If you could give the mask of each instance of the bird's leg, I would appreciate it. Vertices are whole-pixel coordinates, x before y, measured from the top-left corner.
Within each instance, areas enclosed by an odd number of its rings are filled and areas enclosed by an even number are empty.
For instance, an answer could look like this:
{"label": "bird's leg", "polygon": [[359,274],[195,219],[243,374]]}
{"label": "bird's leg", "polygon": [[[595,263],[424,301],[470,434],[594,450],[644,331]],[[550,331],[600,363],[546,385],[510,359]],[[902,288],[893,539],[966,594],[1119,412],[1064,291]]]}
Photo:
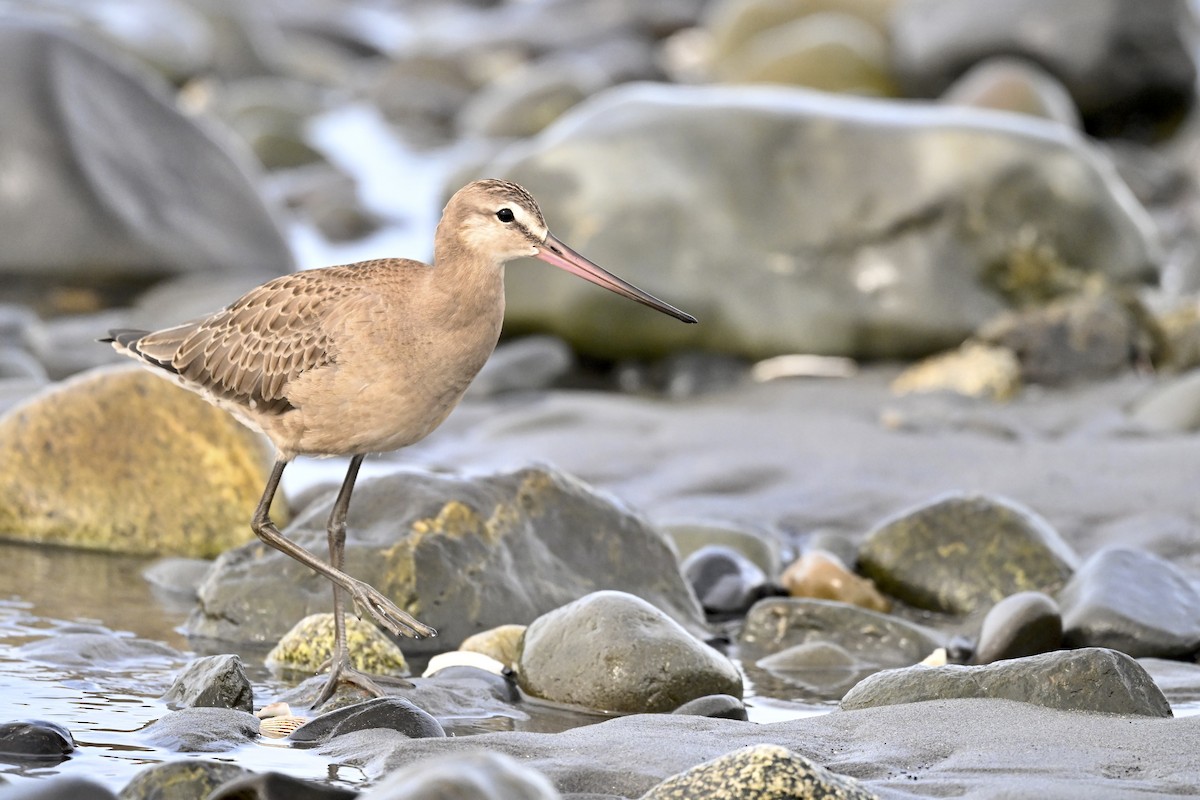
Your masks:
{"label": "bird's leg", "polygon": [[[335,582],[333,588],[334,642],[330,658],[327,664],[330,676],[313,706],[320,707],[333,696],[339,683],[350,683],[358,686],[374,696],[381,696],[385,694],[370,677],[352,666],[346,639],[342,590]],[[331,567],[341,571],[344,561],[344,550],[346,535],[346,520],[352,492],[364,455],[354,455],[351,460],[346,476],[333,506],[327,525],[327,533]]]}
{"label": "bird's leg", "polygon": [[252,520],[251,527],[260,540],[314,570],[348,592],[359,609],[368,612],[381,626],[397,635],[418,638],[436,635],[436,630],[420,622],[402,610],[383,594],[367,584],[322,561],[306,549],[284,537],[270,518],[269,510],[288,460],[281,459],[276,461]]}

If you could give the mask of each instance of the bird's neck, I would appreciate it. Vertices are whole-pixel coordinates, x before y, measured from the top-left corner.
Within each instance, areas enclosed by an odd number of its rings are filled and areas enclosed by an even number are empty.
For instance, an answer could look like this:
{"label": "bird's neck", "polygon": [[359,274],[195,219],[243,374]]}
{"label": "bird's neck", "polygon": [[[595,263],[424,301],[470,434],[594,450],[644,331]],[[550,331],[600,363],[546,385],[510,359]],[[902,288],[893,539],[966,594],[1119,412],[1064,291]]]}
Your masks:
{"label": "bird's neck", "polygon": [[492,316],[497,310],[503,314],[503,284],[504,266],[502,262],[482,256],[456,238],[439,236],[435,247],[432,280],[438,291],[453,299],[454,316]]}

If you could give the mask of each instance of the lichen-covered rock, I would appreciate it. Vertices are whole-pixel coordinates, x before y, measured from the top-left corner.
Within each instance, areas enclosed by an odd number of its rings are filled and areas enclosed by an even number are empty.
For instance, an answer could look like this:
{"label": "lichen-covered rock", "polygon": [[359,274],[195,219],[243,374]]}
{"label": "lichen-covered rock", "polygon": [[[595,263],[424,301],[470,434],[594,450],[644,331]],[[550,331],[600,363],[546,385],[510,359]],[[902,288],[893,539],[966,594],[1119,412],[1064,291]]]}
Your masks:
{"label": "lichen-covered rock", "polygon": [[899,395],[940,391],[952,392],[966,396],[1002,401],[1010,400],[1019,392],[1021,385],[1021,368],[1017,356],[1008,348],[969,340],[956,349],[926,358],[909,367],[894,379],[891,386],[893,392]]}
{"label": "lichen-covered rock", "polygon": [[521,689],[536,697],[606,711],[649,713],[673,711],[685,702],[710,694],[742,695],[742,678],[729,659],[691,635],[665,614],[639,598],[622,592],[599,591],[548,613],[531,623],[525,634],[517,671]]}
{"label": "lichen-covered rock", "polygon": [[[332,654],[334,638],[333,613],[319,613],[307,616],[295,624],[279,641],[266,657],[265,664],[273,670],[301,672],[311,674],[327,663]],[[409,674],[408,667],[401,650],[377,625],[348,613],[345,618],[346,639],[352,664],[358,670],[375,675],[405,676]]]}
{"label": "lichen-covered rock", "polygon": [[1059,272],[1103,274],[1119,283],[1151,275],[1162,257],[1152,222],[1106,156],[1064,126],[1027,117],[959,107],[852,98],[778,86],[685,86],[647,83],[612,87],[577,105],[534,139],[512,145],[466,177],[493,175],[515,179],[538,197],[555,232],[594,260],[701,317],[701,326],[679,326],[577,281],[559,280],[535,265],[518,265],[509,272],[506,323],[509,332],[539,330],[560,334],[581,351],[615,358],[659,355],[697,346],[752,358],[799,352],[872,358],[917,356],[952,347],[1034,285],[1054,281]]}
{"label": "lichen-covered rock", "polygon": [[912,667],[885,671],[866,678],[848,692],[841,702],[843,711],[886,705],[956,698],[991,698],[1012,700],[1067,710],[1159,717],[1172,717],[1169,704],[1146,670],[1133,659],[1117,651],[1100,648],[1086,648],[1007,660],[981,666]]}
{"label": "lichen-covered rock", "polygon": [[[407,472],[361,481],[355,492],[346,545],[345,571],[389,595],[399,606],[439,631],[437,638],[405,642],[407,654],[451,649],[468,636],[504,623],[522,624],[601,587],[640,595],[690,629],[703,631],[703,612],[680,574],[671,543],[642,519],[573,478],[547,468],[529,468],[510,473],[473,477]],[[227,552],[217,561],[200,591],[200,605],[186,624],[190,634],[226,641],[257,642],[277,640],[298,618],[330,608],[329,581],[279,552],[254,544]],[[326,548],[326,524],[333,496],[311,504],[284,534],[316,553]]]}
{"label": "lichen-covered rock", "polygon": [[870,533],[859,551],[859,568],[886,593],[918,608],[957,614],[967,613],[1020,591],[1033,590],[1051,593],[1057,591],[1071,575],[1077,560],[1070,548],[1048,522],[1030,510],[1011,501],[980,494],[950,493],[884,521]]}
{"label": "lichen-covered rock", "polygon": [[699,765],[667,779],[647,792],[640,800],[691,800],[695,798],[710,800],[873,800],[876,796],[853,779],[833,772],[779,745],[760,744],[743,748]]}
{"label": "lichen-covered rock", "polygon": [[139,772],[120,792],[118,800],[159,800],[208,797],[212,791],[225,782],[243,777],[250,773],[246,768],[230,763],[184,759],[153,765]]}
{"label": "lichen-covered rock", "polygon": [[[139,554],[169,554],[210,557],[254,537],[248,525],[271,469],[271,451],[265,440],[199,397],[137,367],[100,368],[57,385],[19,405],[0,418],[0,536],[12,539]],[[277,507],[278,520],[287,515]]]}

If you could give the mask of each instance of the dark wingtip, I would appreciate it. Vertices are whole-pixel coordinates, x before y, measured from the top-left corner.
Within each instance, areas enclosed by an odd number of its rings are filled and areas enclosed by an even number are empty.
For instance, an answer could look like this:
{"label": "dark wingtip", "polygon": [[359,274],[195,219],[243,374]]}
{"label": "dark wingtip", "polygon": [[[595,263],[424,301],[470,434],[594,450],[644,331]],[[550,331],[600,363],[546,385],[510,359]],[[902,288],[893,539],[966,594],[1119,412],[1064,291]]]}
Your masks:
{"label": "dark wingtip", "polygon": [[108,332],[108,337],[97,340],[103,343],[115,343],[127,349],[136,349],[132,346],[140,339],[148,334],[148,331],[136,329],[110,329]]}

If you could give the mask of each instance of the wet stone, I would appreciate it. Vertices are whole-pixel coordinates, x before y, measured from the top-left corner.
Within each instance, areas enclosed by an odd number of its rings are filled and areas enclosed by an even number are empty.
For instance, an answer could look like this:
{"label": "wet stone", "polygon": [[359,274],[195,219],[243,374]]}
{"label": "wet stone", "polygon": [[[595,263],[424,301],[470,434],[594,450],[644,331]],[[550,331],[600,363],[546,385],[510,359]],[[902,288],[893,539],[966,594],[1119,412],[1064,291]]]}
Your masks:
{"label": "wet stone", "polygon": [[295,743],[322,744],[335,737],[360,730],[376,728],[395,730],[410,738],[445,737],[445,731],[435,718],[408,700],[396,697],[380,697],[331,711],[307,723],[293,732],[290,737]]}
{"label": "wet stone", "polygon": [[687,800],[691,798],[710,798],[724,800],[870,800],[876,796],[860,785],[856,780],[833,772],[816,763],[773,743],[749,746],[696,766],[680,774],[667,779],[644,794],[640,800]]}
{"label": "wet stone", "polygon": [[710,694],[729,694],[739,698],[742,693],[742,678],[730,660],[690,634],[664,613],[638,597],[619,592],[601,590],[540,617],[527,629],[518,669],[519,684],[526,693],[552,701],[579,705],[598,710],[652,713],[672,711],[684,702]]}
{"label": "wet stone", "polygon": [[121,791],[118,796],[119,800],[189,800],[208,797],[211,792],[226,782],[246,776],[250,771],[240,766],[228,763],[187,759],[163,763],[148,767],[137,774]]}
{"label": "wet stone", "polygon": [[1200,650],[1200,592],[1190,576],[1171,563],[1147,551],[1124,548],[1109,548],[1096,553],[1086,561],[1058,597],[1063,616],[1064,642],[1071,647],[1109,647],[1136,657],[1188,657]]}
{"label": "wet stone", "polygon": [[116,796],[109,789],[88,779],[66,775],[59,775],[42,780],[27,782],[18,786],[0,784],[0,794],[7,800],[115,800]]}
{"label": "wet stone", "polygon": [[1053,599],[1039,592],[1020,592],[1002,600],[990,609],[984,619],[974,660],[982,664],[1048,652],[1058,649],[1062,643],[1063,622],[1058,605]]}
{"label": "wet stone", "polygon": [[199,658],[192,661],[176,679],[174,683],[162,699],[173,709],[198,706],[207,707],[229,708],[249,712],[253,712],[253,691],[240,657],[234,653]]}
{"label": "wet stone", "polygon": [[131,664],[142,666],[153,664],[161,665],[182,659],[182,654],[173,648],[159,642],[122,636],[103,628],[82,626],[81,630],[70,628],[60,629],[54,636],[28,643],[19,648],[22,658],[62,666],[83,666],[107,669],[112,669]]}
{"label": "wet stone", "polygon": [[477,800],[558,800],[560,794],[548,778],[506,754],[480,751],[426,759],[400,768],[360,795],[360,800],[438,800],[442,798],[457,798]]}
{"label": "wet stone", "polygon": [[1071,576],[1076,558],[1068,545],[1042,517],[1010,500],[981,494],[949,493],[883,522],[870,533],[859,552],[859,568],[885,592],[917,608],[964,615],[1022,590],[1057,591]]}
{"label": "wet stone", "polygon": [[1099,648],[1086,648],[1080,650],[1062,651],[978,666],[912,667],[881,672],[866,678],[848,692],[840,704],[844,711],[878,706],[955,698],[988,698],[1012,700],[1065,710],[1171,718],[1172,713],[1166,698],[1143,667],[1137,661],[1118,651]]}
{"label": "wet stone", "polygon": [[260,720],[252,714],[235,709],[206,707],[191,707],[168,713],[141,731],[141,735],[148,743],[179,752],[226,752],[256,739],[260,730]]}
{"label": "wet stone", "polygon": [[680,715],[700,716],[714,718],[740,720],[748,720],[748,715],[745,703],[739,698],[728,695],[718,694],[697,698],[683,704],[670,713]]}
{"label": "wet stone", "polygon": [[157,560],[142,572],[142,577],[156,589],[166,593],[194,600],[199,586],[212,564],[210,560],[178,557],[170,557]]}
{"label": "wet stone", "polygon": [[204,799],[207,800],[350,800],[359,796],[359,792],[341,787],[299,779],[285,774],[270,772],[246,775],[223,783]]}
{"label": "wet stone", "polygon": [[682,563],[680,570],[691,586],[706,613],[713,615],[741,614],[769,592],[766,576],[759,567],[739,552],[731,548],[718,545],[707,545],[689,555]]}
{"label": "wet stone", "polygon": [[0,758],[7,760],[23,759],[62,761],[75,749],[75,742],[70,731],[58,723],[35,719],[0,723]]}

